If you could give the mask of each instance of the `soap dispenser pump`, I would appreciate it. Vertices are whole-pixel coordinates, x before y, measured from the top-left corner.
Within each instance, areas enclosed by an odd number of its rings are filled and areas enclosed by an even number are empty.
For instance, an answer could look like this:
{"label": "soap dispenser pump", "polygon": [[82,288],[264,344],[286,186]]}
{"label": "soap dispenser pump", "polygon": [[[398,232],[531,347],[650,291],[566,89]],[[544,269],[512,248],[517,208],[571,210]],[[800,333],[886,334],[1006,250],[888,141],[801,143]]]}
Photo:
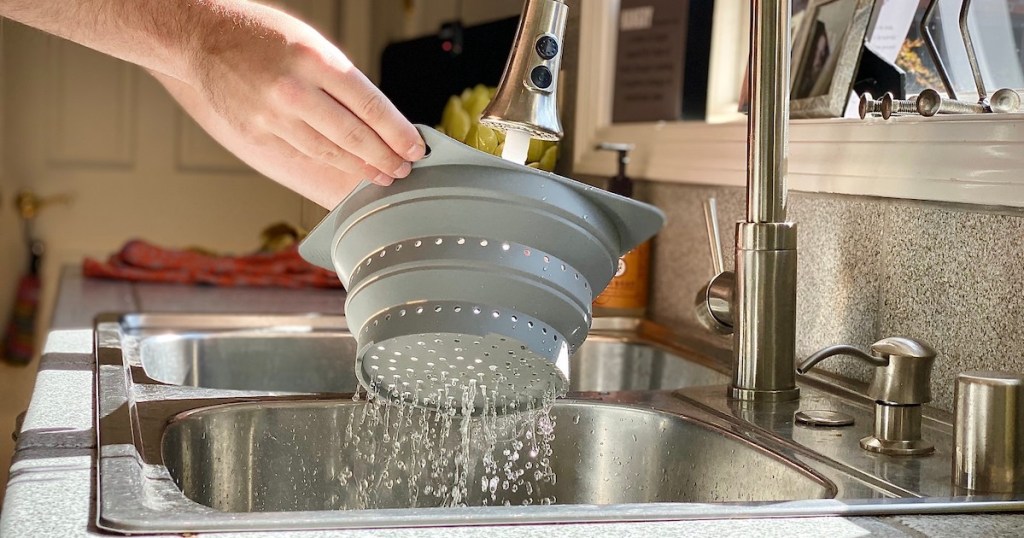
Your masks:
{"label": "soap dispenser pump", "polygon": [[[650,241],[646,241],[620,258],[615,276],[606,288],[593,302],[594,316],[601,317],[644,317],[647,309],[649,284]],[[627,176],[626,169],[629,162],[629,154],[634,148],[633,144],[611,143],[602,143],[595,147],[599,150],[616,152],[618,160],[618,172],[609,182],[607,190],[625,197],[633,198],[633,181]]]}

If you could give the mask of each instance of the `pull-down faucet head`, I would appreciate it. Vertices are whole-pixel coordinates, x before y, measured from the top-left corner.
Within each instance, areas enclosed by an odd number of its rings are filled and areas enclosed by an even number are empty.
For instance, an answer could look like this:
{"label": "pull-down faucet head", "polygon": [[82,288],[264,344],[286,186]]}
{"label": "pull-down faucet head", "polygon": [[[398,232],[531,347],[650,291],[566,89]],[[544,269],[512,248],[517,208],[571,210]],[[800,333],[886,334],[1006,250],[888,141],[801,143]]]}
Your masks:
{"label": "pull-down faucet head", "polygon": [[481,123],[506,131],[517,131],[527,133],[530,137],[545,140],[559,140],[564,136],[557,109],[558,79],[563,49],[568,7],[563,0],[526,0],[515,41],[496,93],[490,104],[482,114]]}

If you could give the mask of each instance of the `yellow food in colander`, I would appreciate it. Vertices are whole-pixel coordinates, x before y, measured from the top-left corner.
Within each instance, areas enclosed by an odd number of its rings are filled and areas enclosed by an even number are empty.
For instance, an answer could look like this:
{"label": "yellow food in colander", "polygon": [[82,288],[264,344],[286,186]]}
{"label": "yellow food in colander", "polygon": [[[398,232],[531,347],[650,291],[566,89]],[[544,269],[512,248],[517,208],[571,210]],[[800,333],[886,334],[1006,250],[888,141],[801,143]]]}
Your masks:
{"label": "yellow food in colander", "polygon": [[[443,112],[441,124],[435,128],[450,137],[478,150],[501,157],[505,136],[503,132],[481,124],[479,120],[483,111],[489,103],[495,92],[495,88],[489,88],[481,84],[464,90],[460,95],[454,95],[450,97]],[[559,154],[558,142],[532,139],[526,162],[528,166],[550,172],[554,171]]]}

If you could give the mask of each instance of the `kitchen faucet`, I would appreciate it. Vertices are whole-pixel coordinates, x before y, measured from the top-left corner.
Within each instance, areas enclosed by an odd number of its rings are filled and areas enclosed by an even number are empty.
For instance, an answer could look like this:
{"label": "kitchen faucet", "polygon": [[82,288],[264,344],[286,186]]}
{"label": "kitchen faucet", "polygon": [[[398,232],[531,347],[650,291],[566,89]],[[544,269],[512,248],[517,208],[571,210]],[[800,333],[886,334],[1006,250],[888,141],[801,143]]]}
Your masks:
{"label": "kitchen faucet", "polygon": [[[746,220],[736,226],[736,271],[715,278],[721,283],[734,280],[735,286],[727,286],[727,316],[734,321],[734,370],[729,396],[740,400],[783,401],[799,398],[794,372],[797,246],[797,226],[787,220],[787,191],[785,182],[788,134],[790,53],[790,0],[752,0],[751,64]],[[494,99],[483,113],[481,122],[514,133],[525,133],[534,138],[557,140],[563,135],[556,108],[557,79],[568,7],[563,0],[527,0],[514,45]]]}
{"label": "kitchen faucet", "polygon": [[[797,259],[797,225],[787,220],[787,194],[786,181],[789,104],[790,56],[790,0],[751,0],[752,21],[750,51],[750,107],[748,131],[746,218],[736,226],[735,271],[717,274],[697,298],[699,314],[720,332],[733,334],[734,364],[729,396],[740,400],[773,402],[794,400],[800,397],[794,375]],[[714,221],[713,209],[707,216]]]}

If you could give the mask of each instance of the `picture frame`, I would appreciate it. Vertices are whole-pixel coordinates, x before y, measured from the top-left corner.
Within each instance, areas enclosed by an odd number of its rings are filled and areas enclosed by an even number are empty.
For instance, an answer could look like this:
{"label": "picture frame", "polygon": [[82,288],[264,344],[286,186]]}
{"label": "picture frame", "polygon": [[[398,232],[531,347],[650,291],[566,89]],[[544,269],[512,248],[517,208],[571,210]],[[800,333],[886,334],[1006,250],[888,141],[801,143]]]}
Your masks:
{"label": "picture frame", "polygon": [[[742,67],[742,82],[740,86],[738,104],[737,108],[738,112],[745,115],[749,113],[750,98],[749,91],[750,60],[748,47],[743,50],[748,54],[743,58]],[[790,29],[791,33],[791,55],[795,50],[794,46],[798,38],[798,31],[800,30],[803,17],[807,10],[810,0],[792,0],[791,7]],[[749,31],[749,17],[747,21],[747,28]],[[792,82],[792,69],[791,71],[791,84]]]}
{"label": "picture frame", "polygon": [[809,4],[794,39],[790,106],[791,118],[831,118],[842,117],[850,97],[853,81],[859,63],[875,0],[812,0]]}

